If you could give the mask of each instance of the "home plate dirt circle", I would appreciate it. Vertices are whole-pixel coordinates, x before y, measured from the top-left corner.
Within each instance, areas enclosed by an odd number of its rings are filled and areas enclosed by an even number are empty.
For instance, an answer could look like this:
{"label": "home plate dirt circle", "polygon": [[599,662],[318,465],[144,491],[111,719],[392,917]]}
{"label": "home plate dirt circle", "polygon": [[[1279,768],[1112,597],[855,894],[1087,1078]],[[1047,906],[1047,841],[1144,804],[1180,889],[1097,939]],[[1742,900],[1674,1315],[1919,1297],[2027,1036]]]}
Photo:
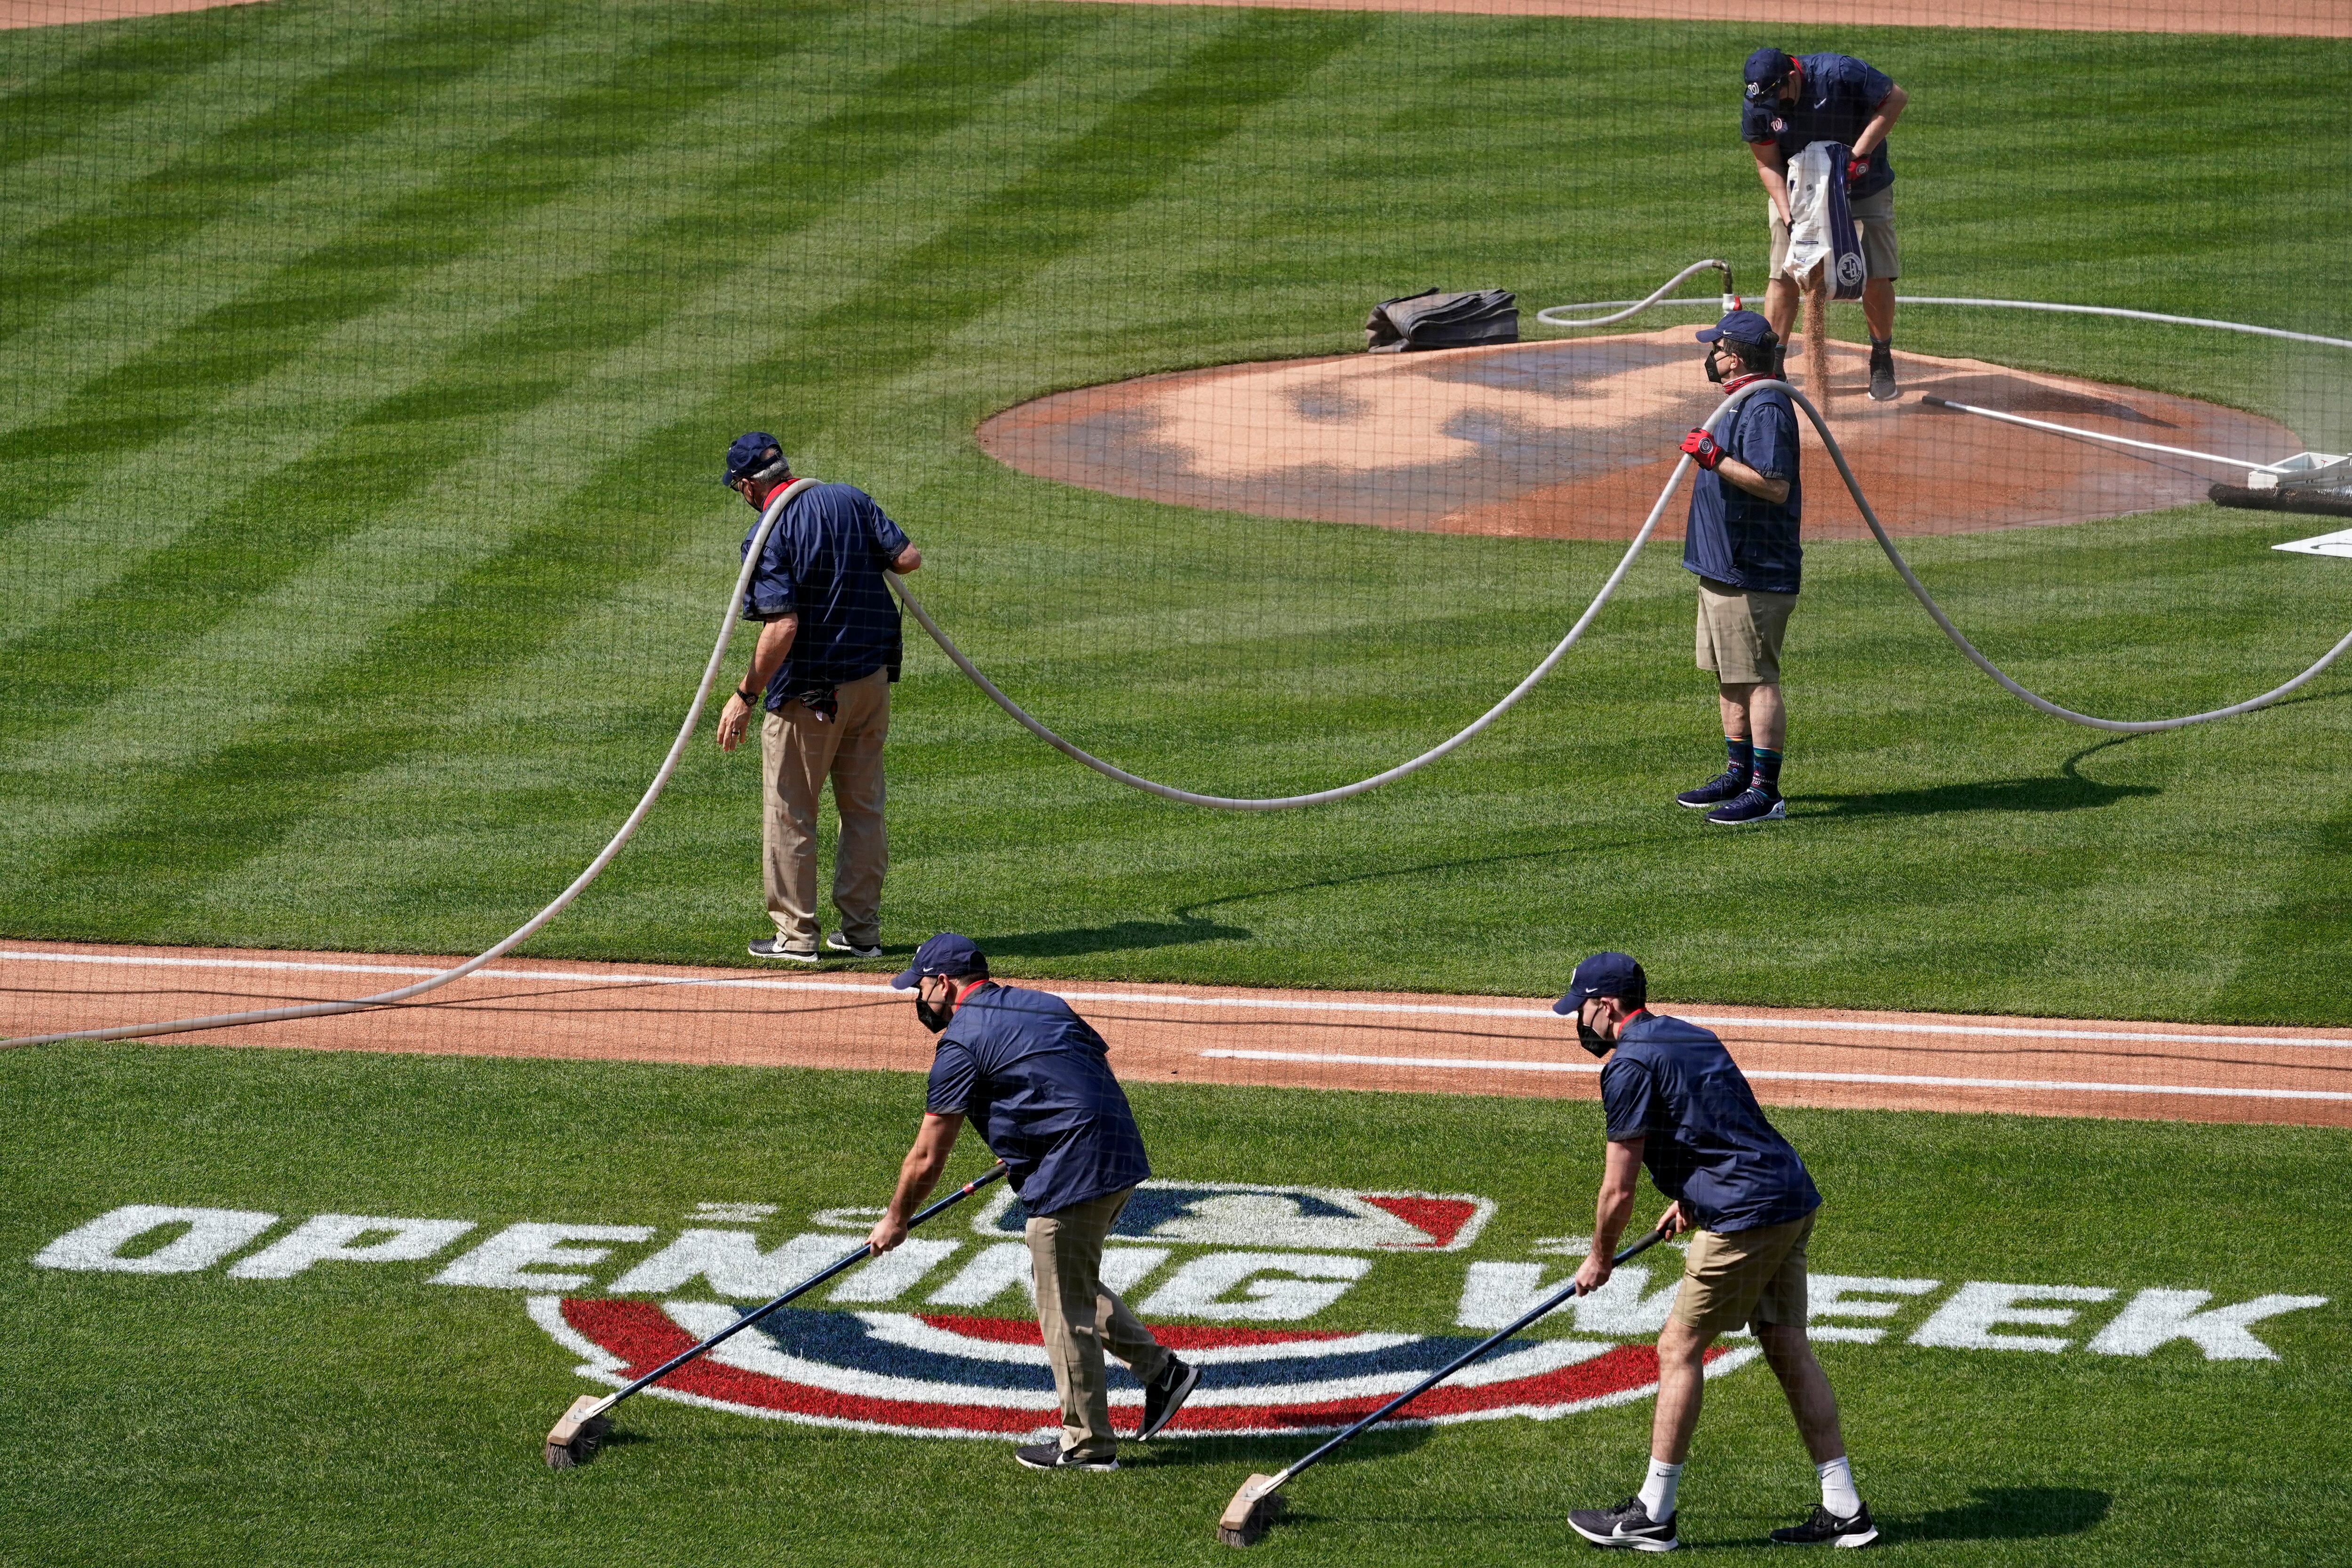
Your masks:
{"label": "home plate dirt circle", "polygon": [[[1681,434],[1707,417],[1720,395],[1704,378],[1690,327],[1652,332],[1397,355],[1360,354],[1219,366],[1064,392],[1014,406],[986,420],[976,434],[982,449],[1024,473],[1123,496],[1280,518],[1504,537],[1623,539],[1635,533],[1671,472]],[[2147,442],[2269,462],[2302,449],[2293,431],[2257,416],[2188,398],[1964,360],[1897,353],[1902,396],[1889,405],[1867,401],[1865,351],[1833,343],[1828,418],[1874,507],[1896,537],[2077,522],[2200,501],[2227,468],[2016,426],[1921,403],[1927,395]],[[1867,537],[1867,528],[1810,426],[1801,431],[1806,534],[1816,540]]]}

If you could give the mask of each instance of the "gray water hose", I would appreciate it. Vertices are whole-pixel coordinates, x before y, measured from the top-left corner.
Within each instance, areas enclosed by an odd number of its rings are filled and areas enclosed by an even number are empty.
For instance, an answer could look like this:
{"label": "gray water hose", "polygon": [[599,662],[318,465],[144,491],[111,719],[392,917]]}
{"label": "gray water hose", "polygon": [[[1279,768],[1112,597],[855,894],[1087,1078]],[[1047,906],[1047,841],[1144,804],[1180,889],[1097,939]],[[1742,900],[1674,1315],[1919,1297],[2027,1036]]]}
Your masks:
{"label": "gray water hose", "polygon": [[[343,1014],[400,1004],[466,976],[503,956],[546,925],[597,878],[635,833],[666,787],[693,733],[730,642],[740,605],[757,560],[787,500],[815,480],[801,479],[772,498],[756,529],[725,609],[716,643],[677,737],[642,798],[608,844],[557,897],[502,941],[461,964],[404,987],[360,998],[12,1039],[0,1044],[12,1047],[69,1040],[104,1041]],[[1422,754],[1375,775],[1331,789],[1280,797],[1226,797],[1198,794],[1143,778],[1092,755],[1047,728],[1000,689],[960,650],[898,576],[888,578],[909,611],[953,663],[1004,711],[1055,749],[1118,783],[1184,804],[1238,810],[1276,810],[1343,800],[1405,776],[1464,745],[1518,703],[1579,641],[1622,582],[1691,465],[1688,455],[1680,458],[1646,519],[1606,581],[1569,631],[1526,678],[1471,724]],[[1705,425],[1710,432],[1746,398],[1770,386],[1786,391],[1809,417],[1885,556],[1926,612],[1964,657],[2018,699],[2042,712],[2090,728],[2121,733],[2150,733],[2239,715],[2273,704],[2317,677],[2352,647],[2351,631],[2304,671],[2266,693],[2216,710],[2160,720],[2120,721],[2076,712],[2037,695],[2000,669],[1961,633],[1916,575],[1878,520],[1823,416],[1803,394],[1783,381],[1752,383],[1727,396]],[[2113,308],[2006,300],[1923,297],[1905,302],[2019,309],[2099,315],[2210,328],[2347,348],[2352,341],[2245,324]],[[1569,305],[1538,312],[1546,324],[1592,327],[1621,321],[1655,304],[1709,303],[1664,299],[1681,281],[1708,267],[1728,271],[1720,261],[1705,260],[1685,268],[1647,299],[1605,319],[1554,321],[1552,311],[1596,308]]]}
{"label": "gray water hose", "polygon": [[765,543],[791,498],[817,481],[803,478],[779,490],[769,501],[744,554],[744,562],[725,608],[716,642],[677,734],[640,801],[604,847],[562,892],[506,938],[467,961],[408,985],[361,998],[299,1005],[145,1024],[20,1037],[0,1042],[0,1049],[70,1040],[105,1041],[337,1015],[397,1005],[467,976],[511,952],[569,906],[604,869],[637,831],[667,784],[692,736],[731,638],[740,604]]}

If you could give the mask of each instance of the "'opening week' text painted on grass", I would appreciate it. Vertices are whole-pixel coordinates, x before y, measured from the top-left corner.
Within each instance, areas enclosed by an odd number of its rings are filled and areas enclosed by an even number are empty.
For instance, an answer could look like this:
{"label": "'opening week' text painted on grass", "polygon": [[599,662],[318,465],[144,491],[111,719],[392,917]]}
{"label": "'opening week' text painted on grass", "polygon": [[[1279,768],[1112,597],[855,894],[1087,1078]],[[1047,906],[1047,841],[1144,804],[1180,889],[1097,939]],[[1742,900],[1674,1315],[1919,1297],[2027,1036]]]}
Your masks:
{"label": "'opening week' text painted on grass", "polygon": [[[778,1212],[771,1204],[706,1203],[677,1231],[645,1224],[513,1223],[488,1233],[472,1220],[324,1213],[299,1220],[257,1210],[156,1205],[121,1205],[52,1240],[31,1261],[50,1269],[286,1281],[324,1267],[437,1262],[436,1285],[521,1292],[532,1321],[578,1358],[581,1375],[616,1386],[734,1320],[740,1301],[767,1300],[856,1247],[876,1210],[823,1209],[800,1234],[764,1247],[756,1229]],[[1454,1252],[1470,1245],[1496,1209],[1475,1196],[1157,1181],[1139,1191],[1106,1255],[1102,1275],[1205,1373],[1179,1428],[1203,1435],[1311,1430],[1345,1425],[1468,1347],[1469,1335],[1297,1328],[1351,1293],[1390,1252]],[[1003,1437],[1051,1427],[1058,1418],[1050,1373],[1033,1318],[984,1315],[998,1303],[1028,1305],[1032,1283],[1019,1205],[1005,1194],[972,1221],[967,1237],[919,1236],[834,1283],[821,1309],[781,1311],[652,1391],[680,1401],[772,1419],[909,1435]],[[2263,1320],[2326,1304],[2325,1296],[2266,1294],[2231,1302],[2195,1285],[2119,1286],[1814,1274],[1810,1330],[1816,1340],[1979,1352],[2146,1357],[2171,1346],[2207,1362],[2278,1360],[2256,1329]],[[1656,1386],[1653,1338],[1671,1308],[1678,1271],[1630,1265],[1559,1314],[1572,1334],[1518,1340],[1413,1407],[1425,1422],[1558,1416],[1647,1397]],[[1564,1282],[1563,1262],[1468,1262],[1454,1315],[1465,1331],[1499,1328]],[[1744,1336],[1729,1338],[1709,1373],[1732,1372],[1757,1354]],[[1553,1238],[1538,1253],[1580,1256],[1582,1238]],[[1122,1383],[1113,1405],[1140,1407],[1140,1388]]]}

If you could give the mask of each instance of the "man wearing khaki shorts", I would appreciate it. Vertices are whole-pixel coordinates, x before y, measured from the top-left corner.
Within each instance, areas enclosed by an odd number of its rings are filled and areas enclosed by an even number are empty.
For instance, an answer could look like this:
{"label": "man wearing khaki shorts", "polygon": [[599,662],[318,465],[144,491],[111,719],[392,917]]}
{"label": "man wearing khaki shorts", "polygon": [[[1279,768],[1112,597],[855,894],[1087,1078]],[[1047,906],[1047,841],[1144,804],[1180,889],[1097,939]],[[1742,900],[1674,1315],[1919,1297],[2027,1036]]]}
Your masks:
{"label": "man wearing khaki shorts", "polygon": [[1784,263],[1790,238],[1789,164],[1807,146],[1822,142],[1845,145],[1849,154],[1844,173],[1849,210],[1862,244],[1866,276],[1862,301],[1870,341],[1870,398],[1885,403],[1898,396],[1891,353],[1896,302],[1895,284],[1901,272],[1894,225],[1893,173],[1885,139],[1907,103],[1907,93],[1885,74],[1852,57],[1829,52],[1794,57],[1774,47],[1760,47],[1749,56],[1744,67],[1745,95],[1741,130],[1768,196],[1770,261],[1765,311],[1780,338],[1787,339],[1799,304],[1799,283],[1786,276]]}
{"label": "man wearing khaki shorts", "polygon": [[1609,1140],[1590,1254],[1575,1276],[1580,1291],[1592,1292],[1610,1279],[1612,1256],[1631,1215],[1641,1167],[1672,1203],[1662,1222],[1671,1233],[1696,1226],[1676,1298],[1657,1344],[1660,1377],[1648,1471],[1640,1492],[1608,1509],[1571,1510],[1570,1525],[1594,1546],[1666,1552],[1679,1545],[1676,1492],[1701,1406],[1706,1352],[1717,1335],[1748,1326],[1778,1378],[1816,1468],[1822,1500],[1805,1522],[1771,1532],[1775,1542],[1855,1547],[1870,1544],[1878,1533],[1855,1488],[1841,1436],[1836,1399],[1807,1338],[1806,1248],[1822,1200],[1799,1155],[1764,1117],[1745,1079],[1717,1036],[1692,1024],[1647,1011],[1644,971],[1623,953],[1603,952],[1580,963],[1555,1012],[1577,1016],[1580,1042],[1604,1061],[1600,1082]]}
{"label": "man wearing khaki shorts", "polygon": [[[889,684],[898,679],[902,652],[900,619],[883,574],[909,574],[921,564],[921,554],[866,493],[851,485],[810,483],[789,497],[749,581],[742,615],[763,624],[744,682],[722,708],[715,738],[724,752],[740,744],[753,711],[761,710],[763,885],[772,931],[749,942],[750,955],[812,965],[820,961],[816,883],[817,816],[822,794],[829,779],[840,824],[832,897],[842,922],[824,945],[853,959],[880,956],[880,897],[887,866],[883,752],[889,719]],[[795,479],[773,436],[751,431],[729,449],[724,480],[758,513]]]}
{"label": "man wearing khaki shorts", "polygon": [[[1780,661],[1786,627],[1800,589],[1802,553],[1800,537],[1802,505],[1796,416],[1787,393],[1767,384],[1750,393],[1721,420],[1716,434],[1694,428],[1680,444],[1700,470],[1694,476],[1683,565],[1699,578],[1696,653],[1698,668],[1716,674],[1727,757],[1726,770],[1707,783],[1676,795],[1678,805],[1707,811],[1710,825],[1742,826],[1786,818],[1780,784],[1786,728]],[[1762,315],[1738,309],[1696,334],[1707,346],[1704,372],[1728,395],[1772,376],[1780,339]]]}

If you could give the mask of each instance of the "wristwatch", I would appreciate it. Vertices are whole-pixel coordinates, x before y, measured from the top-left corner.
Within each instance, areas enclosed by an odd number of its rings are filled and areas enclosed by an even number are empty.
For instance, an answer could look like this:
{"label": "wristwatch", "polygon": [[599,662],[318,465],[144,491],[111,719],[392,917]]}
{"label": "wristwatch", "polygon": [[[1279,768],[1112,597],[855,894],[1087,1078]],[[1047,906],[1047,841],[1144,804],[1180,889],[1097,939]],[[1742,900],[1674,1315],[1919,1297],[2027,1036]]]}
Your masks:
{"label": "wristwatch", "polygon": [[739,687],[733,694],[748,707],[756,709],[759,705],[759,699],[754,695]]}

